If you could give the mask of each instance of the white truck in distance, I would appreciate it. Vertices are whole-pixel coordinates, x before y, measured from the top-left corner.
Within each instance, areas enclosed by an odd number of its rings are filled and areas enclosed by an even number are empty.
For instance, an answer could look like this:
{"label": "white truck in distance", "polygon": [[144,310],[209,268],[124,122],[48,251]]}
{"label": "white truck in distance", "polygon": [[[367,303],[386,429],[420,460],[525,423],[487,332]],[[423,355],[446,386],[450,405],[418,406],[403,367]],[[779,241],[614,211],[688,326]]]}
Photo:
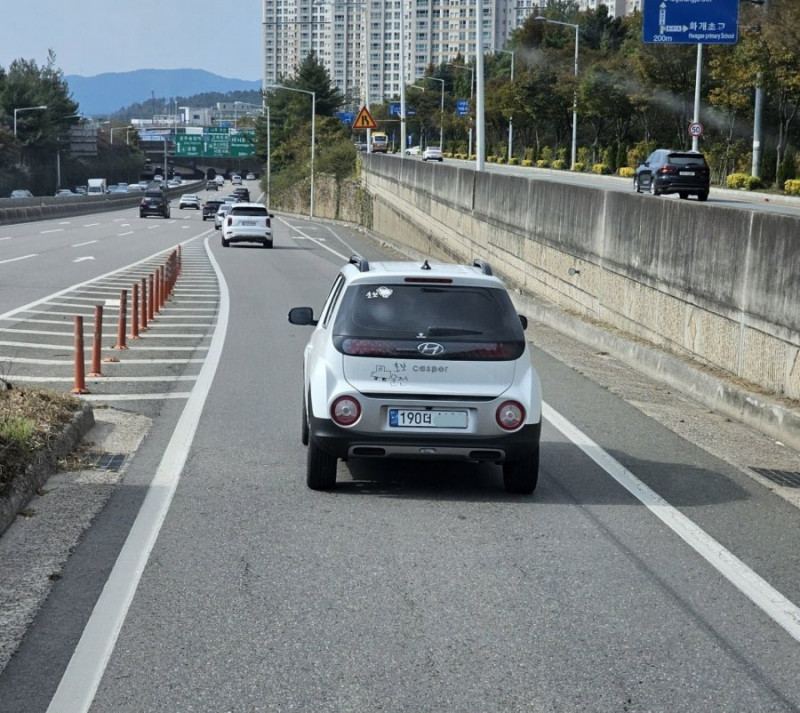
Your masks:
{"label": "white truck in distance", "polygon": [[106,179],[102,178],[89,178],[87,184],[87,195],[103,195],[107,193],[107,186]]}

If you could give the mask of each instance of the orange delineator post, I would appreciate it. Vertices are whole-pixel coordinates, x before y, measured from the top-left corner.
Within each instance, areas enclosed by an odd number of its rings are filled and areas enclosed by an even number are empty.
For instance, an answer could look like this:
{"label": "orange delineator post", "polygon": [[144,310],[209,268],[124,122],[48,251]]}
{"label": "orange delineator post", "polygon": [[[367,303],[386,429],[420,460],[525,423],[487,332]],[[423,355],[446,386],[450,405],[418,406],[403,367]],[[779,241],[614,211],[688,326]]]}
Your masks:
{"label": "orange delineator post", "polygon": [[148,312],[147,305],[148,301],[147,296],[147,278],[143,277],[141,280],[141,302],[140,315],[141,319],[140,326],[141,331],[145,331],[148,329],[147,325],[148,321]]}
{"label": "orange delineator post", "polygon": [[138,300],[138,283],[133,283],[132,288],[132,307],[131,330],[130,339],[139,339],[139,323]]}
{"label": "orange delineator post", "polygon": [[83,332],[83,316],[74,316],[74,387],[71,391],[72,394],[86,394],[91,393],[86,389],[85,382],[84,347]]}
{"label": "orange delineator post", "polygon": [[112,348],[123,350],[127,349],[126,340],[127,305],[127,290],[121,290],[120,297],[120,303],[117,336],[117,344]]}
{"label": "orange delineator post", "polygon": [[92,361],[91,370],[88,376],[93,377],[99,377],[103,376],[101,372],[101,361],[102,329],[103,309],[103,305],[96,305],[94,315],[94,325],[92,349]]}
{"label": "orange delineator post", "polygon": [[147,302],[147,317],[150,321],[154,320],[154,277],[152,273],[148,277],[148,286],[149,292]]}
{"label": "orange delineator post", "polygon": [[154,274],[154,282],[155,286],[154,295],[154,314],[161,311],[162,294],[161,273],[160,268],[157,268]]}

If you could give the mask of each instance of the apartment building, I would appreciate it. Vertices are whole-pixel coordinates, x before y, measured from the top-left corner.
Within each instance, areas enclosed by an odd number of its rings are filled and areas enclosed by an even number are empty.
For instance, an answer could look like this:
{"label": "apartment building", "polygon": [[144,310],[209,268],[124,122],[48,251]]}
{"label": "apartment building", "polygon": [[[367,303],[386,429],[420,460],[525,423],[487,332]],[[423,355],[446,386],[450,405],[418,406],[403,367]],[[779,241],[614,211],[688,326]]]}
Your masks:
{"label": "apartment building", "polygon": [[[538,13],[541,0],[264,0],[263,20],[264,44],[264,85],[269,86],[294,75],[305,57],[313,51],[327,69],[335,86],[353,105],[390,100],[399,97],[401,78],[407,83],[412,83],[424,75],[428,66],[448,62],[460,54],[468,59],[474,57],[477,51],[479,26],[482,46],[489,52],[502,49],[510,35],[532,14]],[[606,0],[611,16],[622,15],[641,8],[641,0]],[[582,9],[594,9],[602,0],[578,0]]]}

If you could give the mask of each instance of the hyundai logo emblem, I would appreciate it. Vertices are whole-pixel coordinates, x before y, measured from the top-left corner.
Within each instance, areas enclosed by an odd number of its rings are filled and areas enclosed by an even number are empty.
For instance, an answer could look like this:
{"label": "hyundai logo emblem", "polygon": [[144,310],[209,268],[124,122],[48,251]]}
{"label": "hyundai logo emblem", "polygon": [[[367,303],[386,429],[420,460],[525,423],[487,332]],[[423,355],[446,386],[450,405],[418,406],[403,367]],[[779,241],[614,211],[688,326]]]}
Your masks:
{"label": "hyundai logo emblem", "polygon": [[441,344],[437,343],[425,342],[427,343],[422,343],[417,346],[418,352],[426,356],[438,356],[444,353],[445,349]]}

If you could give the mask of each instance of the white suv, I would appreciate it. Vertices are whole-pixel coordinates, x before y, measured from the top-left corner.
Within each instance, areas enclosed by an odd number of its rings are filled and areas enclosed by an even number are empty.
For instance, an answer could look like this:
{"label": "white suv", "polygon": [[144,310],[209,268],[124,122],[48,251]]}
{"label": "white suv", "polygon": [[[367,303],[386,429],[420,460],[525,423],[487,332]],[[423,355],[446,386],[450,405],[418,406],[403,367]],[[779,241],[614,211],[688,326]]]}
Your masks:
{"label": "white suv", "polygon": [[228,247],[231,242],[259,242],[266,248],[273,248],[273,241],[271,227],[271,219],[275,216],[268,213],[266,208],[263,204],[255,203],[238,202],[231,205],[222,221],[222,236],[221,243],[223,247]]}
{"label": "white suv", "polygon": [[292,324],[316,326],[304,351],[304,390],[302,404],[302,442],[307,445],[307,485],[316,490],[335,487],[338,458],[416,458],[496,462],[502,465],[505,490],[515,493],[531,493],[537,485],[541,420],[541,389],[524,334],[528,319],[516,313],[505,287],[486,262],[477,259],[472,266],[430,262],[371,262],[354,255],[338,274],[317,320],[311,307],[294,307],[287,316]]}

